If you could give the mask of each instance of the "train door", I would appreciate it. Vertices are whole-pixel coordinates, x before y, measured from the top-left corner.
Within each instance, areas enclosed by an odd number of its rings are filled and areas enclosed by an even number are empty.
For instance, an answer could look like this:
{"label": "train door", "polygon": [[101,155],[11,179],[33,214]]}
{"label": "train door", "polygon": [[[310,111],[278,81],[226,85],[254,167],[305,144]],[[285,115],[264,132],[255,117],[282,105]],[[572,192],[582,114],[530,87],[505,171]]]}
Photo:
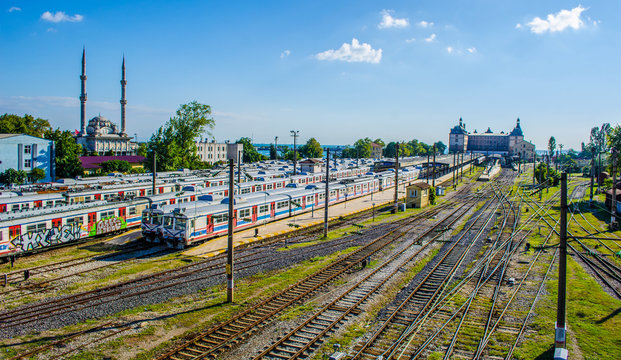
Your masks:
{"label": "train door", "polygon": [[145,189],[140,189],[139,193],[140,195],[138,196],[145,196]]}
{"label": "train door", "polygon": [[305,209],[306,207],[306,196],[302,196],[302,209]]}
{"label": "train door", "polygon": [[234,210],[233,215],[233,229],[235,229],[237,225],[237,216],[238,210]]}
{"label": "train door", "polygon": [[196,197],[193,195],[191,196],[190,197],[190,201],[192,201],[192,202],[196,201]]}
{"label": "train door", "polygon": [[263,190],[264,192],[267,188],[267,185],[265,184],[263,184]]}
{"label": "train door", "polygon": [[3,213],[7,211],[7,205],[5,204],[0,204],[0,213]]}
{"label": "train door", "polygon": [[208,215],[207,218],[207,222],[206,220],[207,226],[207,233],[209,233],[213,232],[214,228],[212,217],[212,215]]}
{"label": "train door", "polygon": [[320,194],[316,193],[314,195],[314,200],[315,206],[318,206],[319,204],[319,195]]}
{"label": "train door", "polygon": [[15,225],[9,227],[9,239],[13,239],[21,235],[21,225]]}
{"label": "train door", "polygon": [[123,191],[119,191],[118,194],[120,198],[123,198],[124,194],[124,192]]}
{"label": "train door", "polygon": [[54,228],[58,228],[62,227],[62,219],[60,218],[55,218],[57,219],[52,219],[52,227]]}
{"label": "train door", "polygon": [[126,207],[122,207],[120,208],[119,209],[119,217],[124,218],[122,219],[126,220]]}
{"label": "train door", "polygon": [[92,213],[88,213],[88,221],[89,229],[92,224],[96,223],[96,212],[90,212]]}
{"label": "train door", "polygon": [[38,208],[42,207],[42,200],[37,200],[39,201],[34,201],[34,208]]}
{"label": "train door", "polygon": [[94,197],[95,200],[101,200],[101,194],[95,194]]}
{"label": "train door", "polygon": [[164,193],[164,187],[159,187],[158,189],[158,193],[160,194]]}
{"label": "train door", "polygon": [[252,209],[252,221],[254,224],[257,220],[257,206],[253,206]]}
{"label": "train door", "polygon": [[273,201],[270,205],[270,215],[273,219],[275,216],[275,204]]}
{"label": "train door", "polygon": [[176,199],[172,198],[171,198],[169,202],[171,205],[176,203]]}

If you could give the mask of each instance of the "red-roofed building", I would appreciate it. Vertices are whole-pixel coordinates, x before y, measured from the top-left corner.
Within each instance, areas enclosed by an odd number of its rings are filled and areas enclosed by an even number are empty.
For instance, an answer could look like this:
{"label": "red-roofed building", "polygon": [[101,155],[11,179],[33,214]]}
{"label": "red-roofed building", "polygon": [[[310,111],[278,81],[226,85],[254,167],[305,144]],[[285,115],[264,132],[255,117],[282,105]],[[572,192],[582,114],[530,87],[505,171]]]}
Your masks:
{"label": "red-roofed building", "polygon": [[80,157],[80,160],[84,169],[84,174],[91,174],[95,173],[101,169],[100,164],[107,161],[113,160],[117,160],[126,161],[130,164],[133,169],[143,168],[143,164],[146,159],[144,156],[136,155],[125,155],[123,156],[86,156]]}

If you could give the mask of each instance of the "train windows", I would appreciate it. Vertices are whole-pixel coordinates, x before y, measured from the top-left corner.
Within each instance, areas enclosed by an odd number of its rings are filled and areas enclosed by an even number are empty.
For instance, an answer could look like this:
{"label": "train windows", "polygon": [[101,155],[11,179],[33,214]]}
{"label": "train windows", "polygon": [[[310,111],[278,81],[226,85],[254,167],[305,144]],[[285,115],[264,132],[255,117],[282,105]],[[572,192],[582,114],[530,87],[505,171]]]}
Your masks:
{"label": "train windows", "polygon": [[113,210],[109,210],[111,211],[104,211],[100,213],[100,220],[111,217],[114,217],[115,215],[115,211]]}
{"label": "train windows", "polygon": [[162,223],[162,217],[164,217],[160,214],[154,214],[152,218],[152,223],[155,225],[161,225]]}
{"label": "train windows", "polygon": [[173,222],[173,217],[167,216],[165,217],[164,218],[164,224],[163,224],[165,228],[172,228]]}
{"label": "train windows", "polygon": [[223,223],[228,221],[228,214],[224,213],[225,214],[221,214],[213,215],[212,219],[214,224],[218,224]]}
{"label": "train windows", "polygon": [[243,220],[244,218],[248,218],[250,215],[250,209],[243,209],[239,211],[239,216],[238,214],[239,219]]}
{"label": "train windows", "polygon": [[269,210],[269,206],[267,205],[262,205],[260,206],[259,207],[259,213],[267,213]]}
{"label": "train windows", "polygon": [[150,224],[151,222],[151,217],[149,213],[148,212],[144,212],[142,213],[141,222],[144,224]]}
{"label": "train windows", "polygon": [[11,206],[11,211],[19,211],[19,204],[15,204]]}
{"label": "train windows", "polygon": [[80,217],[67,218],[66,223],[67,225],[71,225],[76,224],[79,226],[81,226],[83,222],[83,217],[80,216]]}
{"label": "train windows", "polygon": [[135,215],[136,213],[136,207],[129,207],[129,212],[128,210],[129,215]]}
{"label": "train windows", "polygon": [[286,208],[289,206],[289,201],[281,201],[283,202],[278,202],[276,205],[276,207],[277,209]]}
{"label": "train windows", "polygon": [[37,224],[29,225],[26,227],[26,231],[29,233],[34,232],[45,231],[46,229],[46,224],[44,223],[41,223]]}
{"label": "train windows", "polygon": [[273,189],[273,184],[267,184],[266,189],[269,190]]}
{"label": "train windows", "polygon": [[186,229],[187,219],[181,218],[176,218],[175,221],[175,230],[184,230]]}
{"label": "train windows", "polygon": [[282,188],[283,184],[281,182],[277,182],[279,183],[276,183],[276,188],[279,189],[277,188]]}
{"label": "train windows", "polygon": [[249,188],[244,188],[241,190],[241,194],[246,194],[251,192],[251,189]]}
{"label": "train windows", "polygon": [[22,210],[28,210],[29,208],[29,203],[26,203],[22,204]]}

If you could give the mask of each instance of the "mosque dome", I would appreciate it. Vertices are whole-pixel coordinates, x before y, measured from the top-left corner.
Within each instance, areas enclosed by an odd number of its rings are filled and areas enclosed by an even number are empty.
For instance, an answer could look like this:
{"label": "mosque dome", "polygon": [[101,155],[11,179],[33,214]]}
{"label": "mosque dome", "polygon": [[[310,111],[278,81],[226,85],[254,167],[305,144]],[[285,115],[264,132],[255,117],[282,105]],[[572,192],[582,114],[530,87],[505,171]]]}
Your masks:
{"label": "mosque dome", "polygon": [[117,125],[111,122],[111,121],[100,115],[99,115],[89,120],[87,128],[87,134],[92,136],[107,135],[114,134],[118,134],[118,129]]}

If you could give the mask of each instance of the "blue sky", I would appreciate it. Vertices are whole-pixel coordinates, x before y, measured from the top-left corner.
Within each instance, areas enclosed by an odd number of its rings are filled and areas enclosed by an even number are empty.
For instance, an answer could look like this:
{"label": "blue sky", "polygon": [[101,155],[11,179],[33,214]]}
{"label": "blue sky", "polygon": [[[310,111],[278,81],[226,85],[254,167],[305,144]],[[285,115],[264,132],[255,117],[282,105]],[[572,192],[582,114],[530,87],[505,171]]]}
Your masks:
{"label": "blue sky", "polygon": [[575,1],[333,1],[10,1],[0,0],[0,84],[0,113],[27,113],[49,119],[54,127],[79,129],[80,58],[83,44],[87,52],[87,118],[100,114],[120,124],[120,73],[123,53],[127,61],[128,131],[143,141],[172,115],[179,105],[194,100],[211,105],[216,123],[213,135],[218,140],[252,137],[256,143],[271,142],[278,135],[279,143],[292,142],[288,130],[299,130],[301,143],[314,136],[323,144],[350,144],[360,137],[383,138],[386,142],[398,140],[448,141],[448,131],[462,116],[469,130],[511,131],[519,116],[527,139],[544,148],[550,135],[567,147],[579,148],[582,141],[587,141],[590,128],[605,122],[618,125],[621,112],[621,40],[621,1]]}

